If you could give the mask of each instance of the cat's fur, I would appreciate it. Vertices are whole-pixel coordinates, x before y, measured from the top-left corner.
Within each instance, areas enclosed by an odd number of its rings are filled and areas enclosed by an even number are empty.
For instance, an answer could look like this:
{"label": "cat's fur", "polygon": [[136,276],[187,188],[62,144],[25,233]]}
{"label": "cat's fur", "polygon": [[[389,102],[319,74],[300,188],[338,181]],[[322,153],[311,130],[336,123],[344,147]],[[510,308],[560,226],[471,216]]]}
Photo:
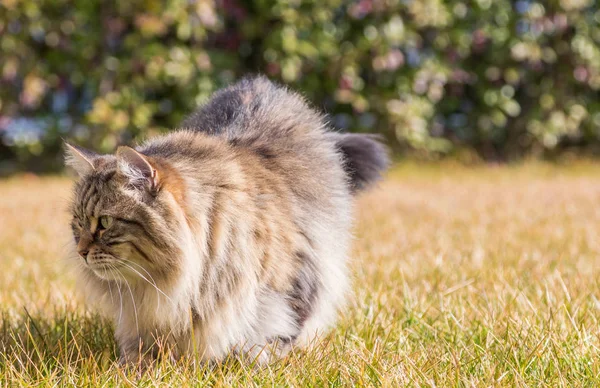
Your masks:
{"label": "cat's fur", "polygon": [[[195,351],[204,359],[219,360],[235,349],[267,361],[269,355],[282,355],[292,346],[303,346],[334,323],[337,311],[343,304],[348,287],[347,258],[350,239],[352,194],[376,180],[387,165],[386,149],[374,138],[361,135],[347,135],[329,132],[322,116],[309,107],[300,96],[262,77],[247,79],[221,91],[182,123],[180,130],[153,139],[135,149],[120,146],[115,155],[100,155],[68,145],[67,162],[79,172],[73,204],[73,229],[80,257],[76,258],[83,283],[91,293],[94,303],[106,305],[116,324],[116,334],[122,361],[131,362],[155,357],[162,344],[175,356]],[[107,229],[100,226],[100,216],[112,216],[113,222]]]}

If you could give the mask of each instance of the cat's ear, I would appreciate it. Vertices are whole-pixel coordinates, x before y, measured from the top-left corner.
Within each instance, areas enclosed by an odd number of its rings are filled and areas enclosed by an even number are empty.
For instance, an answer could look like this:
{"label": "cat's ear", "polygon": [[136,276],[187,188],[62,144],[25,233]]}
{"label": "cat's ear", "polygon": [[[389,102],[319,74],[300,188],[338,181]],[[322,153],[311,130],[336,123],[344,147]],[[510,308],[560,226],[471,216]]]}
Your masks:
{"label": "cat's ear", "polygon": [[65,164],[73,168],[79,175],[81,177],[90,173],[95,170],[93,162],[99,156],[93,152],[77,146],[75,146],[65,142]]}
{"label": "cat's ear", "polygon": [[118,162],[118,168],[121,173],[129,179],[131,184],[136,187],[146,187],[152,191],[156,191],[158,188],[159,180],[158,171],[150,162],[147,157],[130,147],[122,146],[117,149],[116,155]]}

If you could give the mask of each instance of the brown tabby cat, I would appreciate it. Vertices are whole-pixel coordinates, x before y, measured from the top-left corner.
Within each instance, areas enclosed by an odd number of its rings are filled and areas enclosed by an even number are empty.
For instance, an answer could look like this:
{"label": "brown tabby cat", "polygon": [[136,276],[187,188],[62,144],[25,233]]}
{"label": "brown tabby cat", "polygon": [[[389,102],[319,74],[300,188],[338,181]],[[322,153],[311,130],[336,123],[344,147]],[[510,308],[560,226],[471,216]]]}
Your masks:
{"label": "brown tabby cat", "polygon": [[180,130],[151,140],[138,148],[119,147],[115,155],[100,155],[68,144],[67,161],[81,176],[75,187],[72,227],[77,248],[80,277],[96,304],[105,305],[115,321],[122,362],[149,362],[165,349],[176,357],[196,350],[203,359],[220,360],[234,349],[258,357],[261,362],[284,354],[293,346],[302,346],[332,325],[348,289],[347,257],[351,223],[351,195],[376,180],[387,165],[385,148],[370,136],[330,133],[322,116],[310,108],[300,96],[261,77],[247,79],[217,93],[213,99],[183,122]]}

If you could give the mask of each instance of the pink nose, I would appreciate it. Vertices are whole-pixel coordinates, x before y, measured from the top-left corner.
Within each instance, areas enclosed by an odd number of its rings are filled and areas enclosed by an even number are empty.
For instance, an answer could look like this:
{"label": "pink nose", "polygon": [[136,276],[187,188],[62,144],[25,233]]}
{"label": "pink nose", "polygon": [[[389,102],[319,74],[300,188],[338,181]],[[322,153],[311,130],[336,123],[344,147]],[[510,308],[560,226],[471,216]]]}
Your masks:
{"label": "pink nose", "polygon": [[78,250],[78,254],[85,260],[87,261],[87,256],[89,252],[90,251],[86,248],[87,249],[82,249]]}

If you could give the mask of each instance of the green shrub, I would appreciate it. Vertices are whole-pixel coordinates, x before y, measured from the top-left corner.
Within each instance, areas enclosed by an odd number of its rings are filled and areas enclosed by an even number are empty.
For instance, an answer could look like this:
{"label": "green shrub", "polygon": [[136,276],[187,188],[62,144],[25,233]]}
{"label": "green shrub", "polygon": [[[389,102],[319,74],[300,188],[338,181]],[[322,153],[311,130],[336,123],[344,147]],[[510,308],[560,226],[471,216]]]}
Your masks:
{"label": "green shrub", "polygon": [[247,74],[259,72],[304,92],[311,101],[329,114],[333,124],[343,130],[384,133],[399,151],[405,150],[426,157],[439,157],[465,149],[486,159],[501,160],[554,153],[571,146],[594,148],[600,144],[600,8],[591,0],[530,1],[482,0],[445,2],[441,0],[311,0],[219,0],[143,0],[121,1],[77,0],[4,0],[0,6],[0,172],[24,168],[59,169],[62,137],[106,153],[118,144],[138,140],[177,126],[178,122],[215,90]]}

